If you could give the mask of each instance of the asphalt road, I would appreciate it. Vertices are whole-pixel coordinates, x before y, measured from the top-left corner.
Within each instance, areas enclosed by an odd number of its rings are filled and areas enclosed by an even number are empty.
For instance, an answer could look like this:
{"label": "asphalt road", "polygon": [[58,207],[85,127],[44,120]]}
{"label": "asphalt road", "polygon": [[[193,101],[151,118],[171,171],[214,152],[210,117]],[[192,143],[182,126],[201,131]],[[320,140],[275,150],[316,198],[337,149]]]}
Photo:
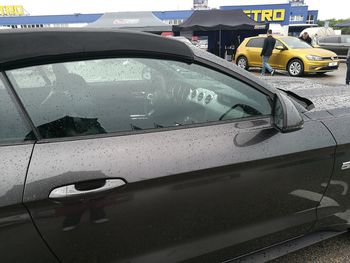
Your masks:
{"label": "asphalt road", "polygon": [[[309,79],[314,81],[318,83],[327,84],[345,84],[346,70],[347,70],[346,65],[346,63],[341,63],[339,69],[333,72],[327,73],[324,75],[317,75],[315,74],[311,75],[307,75],[300,78],[298,79]],[[288,73],[285,71],[277,71],[275,76],[288,76]],[[254,68],[249,70],[251,71],[250,72],[256,75],[260,75],[260,69]]]}
{"label": "asphalt road", "polygon": [[350,233],[346,233],[341,235],[316,244],[311,246],[279,258],[269,262],[274,263],[296,263],[300,262],[304,263],[343,263],[350,262]]}
{"label": "asphalt road", "polygon": [[341,85],[345,84],[346,73],[347,69],[346,63],[341,63],[339,69],[333,72],[327,73],[324,75],[309,75],[303,78],[306,78],[314,81],[319,83],[328,84],[341,84]]}

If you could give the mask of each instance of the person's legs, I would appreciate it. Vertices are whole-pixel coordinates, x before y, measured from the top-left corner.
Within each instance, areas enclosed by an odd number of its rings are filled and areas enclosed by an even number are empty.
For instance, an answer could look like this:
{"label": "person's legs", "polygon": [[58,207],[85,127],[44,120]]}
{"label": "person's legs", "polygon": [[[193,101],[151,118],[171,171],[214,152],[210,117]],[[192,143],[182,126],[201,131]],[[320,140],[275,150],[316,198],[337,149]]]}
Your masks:
{"label": "person's legs", "polygon": [[346,84],[348,84],[349,86],[350,82],[350,60],[348,60],[347,63],[347,71],[346,80]]}
{"label": "person's legs", "polygon": [[266,63],[265,58],[267,57],[263,56],[262,59],[262,68],[261,75],[265,75],[266,70],[265,65],[266,67]]}
{"label": "person's legs", "polygon": [[274,71],[270,65],[268,63],[269,57],[267,56],[263,56],[263,64],[262,73],[260,74],[265,75],[266,69],[267,69],[269,73],[272,73]]}
{"label": "person's legs", "polygon": [[273,70],[271,66],[270,66],[268,62],[270,57],[264,57],[265,68],[267,69],[270,74]]}

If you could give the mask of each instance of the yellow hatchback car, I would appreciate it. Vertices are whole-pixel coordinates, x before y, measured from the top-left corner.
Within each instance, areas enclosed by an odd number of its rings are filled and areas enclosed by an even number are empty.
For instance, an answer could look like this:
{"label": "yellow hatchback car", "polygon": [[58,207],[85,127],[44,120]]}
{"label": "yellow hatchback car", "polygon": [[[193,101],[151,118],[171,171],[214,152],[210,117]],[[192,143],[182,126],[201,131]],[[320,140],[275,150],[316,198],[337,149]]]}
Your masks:
{"label": "yellow hatchback car", "polygon": [[[315,73],[322,74],[333,71],[338,69],[340,63],[336,53],[320,48],[315,48],[295,37],[285,36],[274,36],[276,43],[272,56],[270,58],[269,63],[274,69],[281,70],[288,70],[289,75],[297,77],[297,76],[301,76],[305,73]],[[236,63],[238,66],[247,70],[251,67],[262,67],[262,60],[261,53],[265,37],[267,36],[259,36],[245,39],[238,48],[236,54]]]}

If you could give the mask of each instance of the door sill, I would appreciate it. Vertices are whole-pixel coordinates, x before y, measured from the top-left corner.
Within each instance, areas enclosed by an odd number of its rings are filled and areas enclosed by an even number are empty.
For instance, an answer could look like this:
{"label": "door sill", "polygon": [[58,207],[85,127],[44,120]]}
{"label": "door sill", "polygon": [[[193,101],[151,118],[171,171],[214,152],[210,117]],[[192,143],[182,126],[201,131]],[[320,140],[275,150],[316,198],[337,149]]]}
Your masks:
{"label": "door sill", "polygon": [[299,250],[312,245],[345,233],[346,231],[319,231],[321,232],[316,232],[299,237],[294,238],[290,240],[280,243],[274,245],[251,253],[229,260],[224,261],[221,263],[232,263],[237,262],[241,263],[254,262],[267,262],[278,258],[285,255]]}

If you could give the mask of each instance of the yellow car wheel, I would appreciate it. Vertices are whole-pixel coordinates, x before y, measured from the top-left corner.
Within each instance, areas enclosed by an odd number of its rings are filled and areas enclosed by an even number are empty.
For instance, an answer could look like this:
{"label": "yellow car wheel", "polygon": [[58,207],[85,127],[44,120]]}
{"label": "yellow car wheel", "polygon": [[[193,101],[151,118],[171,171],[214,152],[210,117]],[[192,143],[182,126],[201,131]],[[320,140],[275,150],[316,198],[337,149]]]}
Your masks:
{"label": "yellow car wheel", "polygon": [[299,77],[303,75],[304,73],[304,66],[303,62],[299,59],[293,59],[288,63],[287,68],[287,70],[290,76],[295,77]]}
{"label": "yellow car wheel", "polygon": [[248,59],[244,56],[239,56],[237,59],[236,63],[238,67],[242,68],[243,69],[248,70],[249,68]]}

